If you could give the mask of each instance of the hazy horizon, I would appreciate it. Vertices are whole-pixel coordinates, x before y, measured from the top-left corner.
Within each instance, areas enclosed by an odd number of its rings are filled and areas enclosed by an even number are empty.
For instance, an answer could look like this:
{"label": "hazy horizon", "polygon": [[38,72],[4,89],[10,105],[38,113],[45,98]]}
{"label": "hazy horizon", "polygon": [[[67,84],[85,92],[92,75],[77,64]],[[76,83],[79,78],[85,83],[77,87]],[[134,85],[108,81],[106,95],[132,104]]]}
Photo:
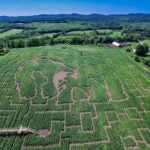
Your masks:
{"label": "hazy horizon", "polygon": [[25,15],[17,15],[19,16],[15,15],[17,16],[4,15],[0,15],[2,17],[23,17],[34,16],[47,15],[71,15],[75,14],[80,15],[103,15],[107,16],[112,15],[124,15],[137,14],[143,14],[150,15],[150,13],[133,13],[121,14],[117,13],[119,14],[99,14],[97,13],[87,14],[73,13],[67,13],[69,14],[65,13],[66,14],[62,13],[58,14],[57,13],[55,14],[39,14]]}
{"label": "hazy horizon", "polygon": [[52,1],[46,0],[25,0],[27,1],[19,0],[21,1],[15,0],[11,0],[3,1],[5,0],[0,0],[0,16],[28,16],[44,14],[73,14],[71,13],[84,14],[86,15],[91,14],[102,14],[106,15],[111,14],[121,14],[140,13],[150,13],[150,2],[149,0],[145,0],[141,1],[142,0],[136,0],[128,1],[124,0],[120,1],[121,0],[116,0],[115,2],[111,0],[100,0],[102,1],[96,0],[91,0],[93,1],[87,0],[75,0],[77,1],[69,0],[50,0]]}
{"label": "hazy horizon", "polygon": [[138,13],[125,13],[127,14],[123,13],[125,14],[122,13],[118,14],[120,13],[116,14],[107,14],[93,13],[89,14],[77,13],[62,13],[56,14],[58,13],[52,14],[38,14],[24,15],[17,15],[19,16],[15,15],[17,16],[5,15],[0,15],[2,17],[21,17],[34,16],[47,15],[71,15],[75,14],[80,15],[103,15],[107,16],[112,15],[124,15],[137,14],[143,14],[150,15],[150,13],[140,13],[136,12]]}

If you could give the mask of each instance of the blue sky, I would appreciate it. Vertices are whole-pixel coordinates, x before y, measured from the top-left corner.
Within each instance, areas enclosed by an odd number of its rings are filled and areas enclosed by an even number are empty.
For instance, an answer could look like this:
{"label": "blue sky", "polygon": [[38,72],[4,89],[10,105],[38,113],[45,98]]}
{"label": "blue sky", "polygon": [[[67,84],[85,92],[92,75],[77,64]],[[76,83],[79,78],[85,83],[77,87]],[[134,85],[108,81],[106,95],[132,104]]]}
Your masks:
{"label": "blue sky", "polygon": [[26,15],[45,14],[57,14],[64,13],[68,14],[73,13],[90,14],[94,13],[103,14],[118,14],[137,13],[150,13],[150,0],[0,0],[0,16],[2,15],[17,16]]}

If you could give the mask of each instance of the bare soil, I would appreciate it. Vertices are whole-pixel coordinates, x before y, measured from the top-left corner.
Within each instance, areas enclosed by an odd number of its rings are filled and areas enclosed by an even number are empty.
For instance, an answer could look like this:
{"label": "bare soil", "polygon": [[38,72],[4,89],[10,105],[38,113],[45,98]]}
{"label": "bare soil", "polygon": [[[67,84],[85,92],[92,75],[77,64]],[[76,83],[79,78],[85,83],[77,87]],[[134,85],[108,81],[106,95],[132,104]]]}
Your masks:
{"label": "bare soil", "polygon": [[38,136],[44,138],[48,136],[50,131],[49,129],[44,129],[42,130],[41,130],[38,132]]}
{"label": "bare soil", "polygon": [[71,78],[72,77],[75,81],[77,79],[79,70],[78,68],[74,70],[73,71]]}
{"label": "bare soil", "polygon": [[61,80],[62,81],[66,78],[68,73],[64,71],[59,71],[61,72],[56,73],[53,78],[53,83],[55,87],[57,90],[58,92],[59,88],[59,84]]}

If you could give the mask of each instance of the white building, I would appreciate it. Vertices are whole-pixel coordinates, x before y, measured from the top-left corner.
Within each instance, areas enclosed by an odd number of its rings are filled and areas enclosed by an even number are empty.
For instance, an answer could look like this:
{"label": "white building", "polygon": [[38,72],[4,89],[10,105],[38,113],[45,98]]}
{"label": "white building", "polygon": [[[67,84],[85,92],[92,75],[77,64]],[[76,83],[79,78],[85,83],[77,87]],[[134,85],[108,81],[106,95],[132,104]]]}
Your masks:
{"label": "white building", "polygon": [[117,42],[113,42],[112,45],[116,47],[121,47],[122,45],[121,44]]}
{"label": "white building", "polygon": [[135,53],[136,53],[136,49],[133,49],[132,52]]}

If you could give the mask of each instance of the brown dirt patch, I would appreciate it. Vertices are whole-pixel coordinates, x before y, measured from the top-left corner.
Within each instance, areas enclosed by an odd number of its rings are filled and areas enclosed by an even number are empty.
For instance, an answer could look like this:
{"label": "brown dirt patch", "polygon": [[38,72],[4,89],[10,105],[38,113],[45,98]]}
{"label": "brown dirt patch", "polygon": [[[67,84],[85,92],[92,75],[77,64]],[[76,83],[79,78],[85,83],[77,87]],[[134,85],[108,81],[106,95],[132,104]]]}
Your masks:
{"label": "brown dirt patch", "polygon": [[62,81],[66,78],[68,73],[64,71],[59,71],[61,72],[56,73],[53,78],[53,83],[55,87],[57,90],[58,92],[59,88],[59,84],[61,80]]}
{"label": "brown dirt patch", "polygon": [[75,69],[74,71],[73,69],[73,72],[71,76],[75,81],[78,77],[78,75],[79,69]]}
{"label": "brown dirt patch", "polygon": [[49,129],[42,129],[44,130],[40,130],[38,133],[38,136],[42,138],[44,138],[48,136],[50,131]]}
{"label": "brown dirt patch", "polygon": [[38,63],[38,61],[36,57],[34,60],[33,58],[31,62],[32,64],[33,65],[37,65]]}
{"label": "brown dirt patch", "polygon": [[18,69],[18,71],[22,72],[24,68],[24,66],[22,64]]}

